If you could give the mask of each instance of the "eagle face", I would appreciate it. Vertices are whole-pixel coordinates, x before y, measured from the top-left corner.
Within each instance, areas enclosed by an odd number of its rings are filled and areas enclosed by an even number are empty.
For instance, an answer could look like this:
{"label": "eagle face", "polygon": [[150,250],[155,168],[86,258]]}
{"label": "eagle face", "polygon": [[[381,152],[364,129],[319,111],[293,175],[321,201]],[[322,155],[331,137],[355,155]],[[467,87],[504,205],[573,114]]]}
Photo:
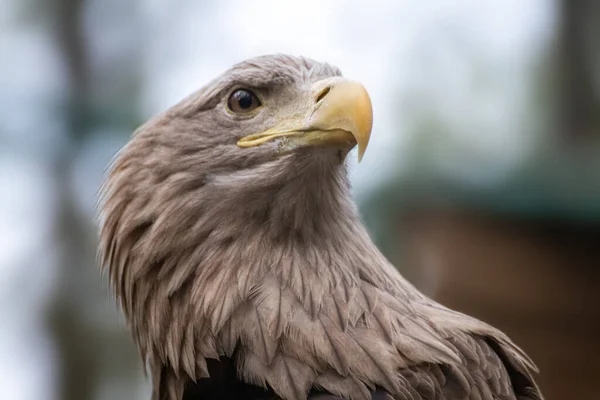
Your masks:
{"label": "eagle face", "polygon": [[[340,165],[351,148],[358,144],[360,159],[367,147],[372,125],[372,108],[368,94],[362,85],[343,78],[337,68],[307,59],[279,55],[260,57],[240,63],[200,90],[140,128],[125,151],[145,150],[146,156],[154,154],[167,165],[148,165],[153,170],[171,168],[182,162],[186,169],[191,168],[204,178],[229,172],[248,170],[269,162],[276,164],[279,170],[292,170],[297,157],[334,157]],[[286,178],[296,176],[292,171],[288,171]],[[274,183],[275,176],[269,176],[270,183]]]}
{"label": "eagle face", "polygon": [[[137,130],[128,144],[120,151],[112,165],[102,191],[100,219],[104,241],[101,245],[106,265],[114,265],[115,251],[137,242],[132,250],[143,254],[147,262],[161,262],[157,253],[172,252],[197,246],[208,238],[237,238],[248,226],[270,224],[274,236],[286,235],[289,225],[309,237],[327,217],[336,218],[340,210],[320,212],[322,203],[334,207],[339,192],[349,190],[344,160],[348,152],[358,144],[360,158],[367,147],[372,125],[372,108],[368,94],[362,85],[343,78],[336,67],[303,58],[275,55],[255,58],[238,64],[170,109],[152,119]],[[124,308],[129,311],[129,302],[125,299]],[[150,252],[141,249],[147,246]]]}

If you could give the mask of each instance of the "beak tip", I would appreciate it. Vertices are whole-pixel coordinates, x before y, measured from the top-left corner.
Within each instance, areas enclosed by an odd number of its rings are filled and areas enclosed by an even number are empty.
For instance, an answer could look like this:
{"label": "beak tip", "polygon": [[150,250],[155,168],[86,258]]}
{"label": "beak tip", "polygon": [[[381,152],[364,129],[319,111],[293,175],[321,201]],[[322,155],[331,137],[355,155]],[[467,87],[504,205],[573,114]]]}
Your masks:
{"label": "beak tip", "polygon": [[362,160],[364,155],[365,149],[363,148],[359,148],[358,155],[358,163],[361,163]]}

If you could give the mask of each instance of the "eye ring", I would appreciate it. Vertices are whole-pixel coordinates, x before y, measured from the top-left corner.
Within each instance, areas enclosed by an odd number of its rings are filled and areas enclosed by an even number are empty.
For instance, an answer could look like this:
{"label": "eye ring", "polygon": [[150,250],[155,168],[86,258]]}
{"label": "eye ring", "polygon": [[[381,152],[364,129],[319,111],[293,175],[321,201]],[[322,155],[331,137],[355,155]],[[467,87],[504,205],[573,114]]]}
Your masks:
{"label": "eye ring", "polygon": [[256,109],[262,105],[259,99],[254,92],[248,89],[237,89],[230,95],[227,101],[227,106],[229,110],[237,114],[245,114],[250,112]]}

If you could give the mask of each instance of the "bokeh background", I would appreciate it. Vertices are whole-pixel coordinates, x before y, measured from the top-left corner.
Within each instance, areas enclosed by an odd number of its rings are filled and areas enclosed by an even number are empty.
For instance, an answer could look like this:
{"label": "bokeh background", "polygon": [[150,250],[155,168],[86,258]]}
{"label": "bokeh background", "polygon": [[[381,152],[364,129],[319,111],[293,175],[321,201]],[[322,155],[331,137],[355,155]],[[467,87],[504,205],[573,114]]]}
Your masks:
{"label": "bokeh background", "polygon": [[542,372],[539,378],[548,400],[597,399],[600,392],[600,91],[600,2],[593,0],[453,0],[308,0],[304,1],[92,0],[1,0],[0,19],[0,400],[149,399],[149,384],[119,312],[95,264],[96,232],[93,207],[107,162],[140,123],[184,97],[233,64],[251,56],[276,52],[304,55],[340,66],[345,75],[363,82],[372,95],[375,112],[374,134],[362,164],[351,158],[354,191],[363,216],[378,245],[406,276],[425,292],[445,304],[477,316],[505,330],[534,357]]}

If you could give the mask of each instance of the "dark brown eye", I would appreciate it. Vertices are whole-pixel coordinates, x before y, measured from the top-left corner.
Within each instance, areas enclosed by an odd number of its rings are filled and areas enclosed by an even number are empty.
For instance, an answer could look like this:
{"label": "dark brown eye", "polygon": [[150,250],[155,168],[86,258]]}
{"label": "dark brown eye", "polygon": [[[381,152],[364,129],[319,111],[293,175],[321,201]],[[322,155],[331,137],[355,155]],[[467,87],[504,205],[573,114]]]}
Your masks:
{"label": "dark brown eye", "polygon": [[235,113],[247,113],[257,108],[261,105],[260,101],[256,95],[252,91],[245,89],[239,89],[232,93],[228,100],[227,104],[229,109]]}

